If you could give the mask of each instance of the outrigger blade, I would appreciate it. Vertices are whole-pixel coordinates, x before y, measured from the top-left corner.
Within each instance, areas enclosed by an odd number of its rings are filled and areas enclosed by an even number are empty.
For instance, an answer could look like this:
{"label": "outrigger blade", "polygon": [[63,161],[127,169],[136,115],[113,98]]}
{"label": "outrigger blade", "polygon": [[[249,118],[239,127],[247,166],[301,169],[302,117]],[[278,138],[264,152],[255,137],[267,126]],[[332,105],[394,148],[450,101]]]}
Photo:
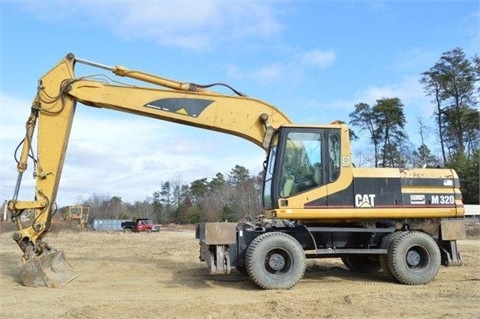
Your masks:
{"label": "outrigger blade", "polygon": [[71,265],[65,260],[65,256],[63,250],[55,250],[55,249],[50,252],[32,258],[26,261],[20,270],[20,276],[25,286],[32,287],[45,287],[54,288],[61,287],[76,278],[77,274]]}

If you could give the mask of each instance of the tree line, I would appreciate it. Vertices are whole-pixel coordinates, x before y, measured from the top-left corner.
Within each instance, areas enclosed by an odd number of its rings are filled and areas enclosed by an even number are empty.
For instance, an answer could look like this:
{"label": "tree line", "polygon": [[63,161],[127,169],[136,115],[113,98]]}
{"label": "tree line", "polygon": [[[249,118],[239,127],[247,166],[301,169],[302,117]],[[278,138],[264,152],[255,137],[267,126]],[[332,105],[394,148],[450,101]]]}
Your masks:
{"label": "tree line", "polygon": [[122,219],[151,218],[155,223],[167,224],[171,223],[180,224],[193,224],[204,221],[237,221],[248,216],[256,216],[262,212],[261,194],[262,182],[262,174],[251,175],[248,169],[237,164],[226,176],[219,172],[212,179],[204,178],[195,180],[188,184],[183,184],[178,181],[166,181],[162,183],[159,190],[154,192],[152,196],[143,201],[138,201],[132,204],[125,202],[119,197],[115,196],[111,197],[95,194],[81,204],[90,207],[90,215],[89,220],[98,219]]}
{"label": "tree line", "polygon": [[[354,105],[354,111],[349,114],[349,123],[352,127],[351,139],[358,138],[356,132],[366,132],[373,149],[369,154],[355,154],[361,166],[388,167],[445,167],[455,169],[459,176],[465,204],[479,204],[480,133],[479,128],[480,119],[477,107],[479,101],[480,59],[477,55],[469,60],[461,48],[456,48],[443,54],[435,65],[421,74],[419,80],[426,96],[430,97],[434,107],[433,117],[435,124],[436,143],[427,145],[426,141],[429,128],[424,119],[418,118],[417,129],[420,145],[415,146],[411,141],[405,128],[406,122],[403,103],[399,97],[386,97],[379,99],[373,106],[363,102]],[[249,215],[254,216],[262,213],[261,192],[263,173],[251,175],[248,169],[237,164],[227,175],[218,172],[213,178],[197,179],[186,185],[176,181],[161,182],[160,189],[143,201],[138,201],[132,204],[123,202],[121,198],[95,194],[81,204],[92,207],[90,219],[101,218],[113,218],[128,219],[140,217],[152,218],[156,222],[164,224],[170,223],[187,224],[209,221],[237,221]]]}
{"label": "tree line", "polygon": [[[479,127],[480,119],[477,107],[479,99],[480,59],[478,55],[469,60],[461,48],[456,48],[450,51],[443,53],[438,62],[428,70],[422,73],[419,80],[426,95],[431,98],[434,108],[433,116],[435,123],[435,134],[438,142],[430,146],[425,143],[428,127],[422,118],[418,119],[417,132],[420,139],[420,145],[415,148],[411,142],[405,129],[406,121],[403,102],[397,97],[388,97],[377,100],[373,106],[366,103],[359,103],[355,105],[354,111],[349,114],[350,124],[359,131],[366,131],[373,148],[372,157],[363,157],[363,162],[371,161],[374,167],[445,167],[455,169],[459,175],[465,203],[479,203],[479,175],[480,155],[479,146],[480,136]],[[434,153],[434,149],[439,149],[439,154]],[[357,135],[353,132],[354,139]]]}

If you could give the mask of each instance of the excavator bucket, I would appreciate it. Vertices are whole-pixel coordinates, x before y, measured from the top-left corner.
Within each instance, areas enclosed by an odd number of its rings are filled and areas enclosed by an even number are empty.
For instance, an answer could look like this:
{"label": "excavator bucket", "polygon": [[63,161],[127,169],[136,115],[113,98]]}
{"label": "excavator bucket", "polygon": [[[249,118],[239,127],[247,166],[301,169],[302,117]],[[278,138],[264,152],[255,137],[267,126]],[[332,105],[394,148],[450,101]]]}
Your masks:
{"label": "excavator bucket", "polygon": [[32,287],[45,287],[54,288],[61,287],[77,277],[75,270],[72,267],[65,259],[63,250],[51,250],[53,251],[32,258],[26,261],[20,270],[20,276],[25,286]]}

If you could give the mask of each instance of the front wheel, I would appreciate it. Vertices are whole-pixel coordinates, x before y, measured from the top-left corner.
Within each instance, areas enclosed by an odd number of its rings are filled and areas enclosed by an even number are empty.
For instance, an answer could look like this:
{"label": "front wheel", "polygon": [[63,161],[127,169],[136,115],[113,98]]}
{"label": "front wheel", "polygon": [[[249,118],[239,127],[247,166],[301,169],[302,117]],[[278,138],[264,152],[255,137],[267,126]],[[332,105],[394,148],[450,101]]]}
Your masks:
{"label": "front wheel", "polygon": [[259,286],[264,289],[288,289],[294,286],[304,275],[306,266],[306,258],[302,247],[296,239],[286,233],[276,232],[270,232],[261,235],[254,239],[247,250],[245,262],[247,271],[251,279]]}

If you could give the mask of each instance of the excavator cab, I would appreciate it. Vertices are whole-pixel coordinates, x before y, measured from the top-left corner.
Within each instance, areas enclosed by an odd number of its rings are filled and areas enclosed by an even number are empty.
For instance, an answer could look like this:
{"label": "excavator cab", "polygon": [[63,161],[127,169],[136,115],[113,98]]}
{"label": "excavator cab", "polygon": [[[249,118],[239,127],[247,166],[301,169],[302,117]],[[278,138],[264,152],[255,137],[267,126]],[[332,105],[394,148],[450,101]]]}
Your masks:
{"label": "excavator cab", "polygon": [[[338,181],[342,173],[341,152],[342,132],[341,127],[337,126],[321,127],[287,126],[279,128],[272,138],[267,158],[264,176],[263,201],[265,209],[277,209],[281,207],[293,207],[288,199],[297,196],[308,193],[316,194],[314,200],[326,200],[329,185]],[[344,154],[343,159],[344,166],[350,166],[349,154]],[[308,198],[312,200],[311,194]]]}

